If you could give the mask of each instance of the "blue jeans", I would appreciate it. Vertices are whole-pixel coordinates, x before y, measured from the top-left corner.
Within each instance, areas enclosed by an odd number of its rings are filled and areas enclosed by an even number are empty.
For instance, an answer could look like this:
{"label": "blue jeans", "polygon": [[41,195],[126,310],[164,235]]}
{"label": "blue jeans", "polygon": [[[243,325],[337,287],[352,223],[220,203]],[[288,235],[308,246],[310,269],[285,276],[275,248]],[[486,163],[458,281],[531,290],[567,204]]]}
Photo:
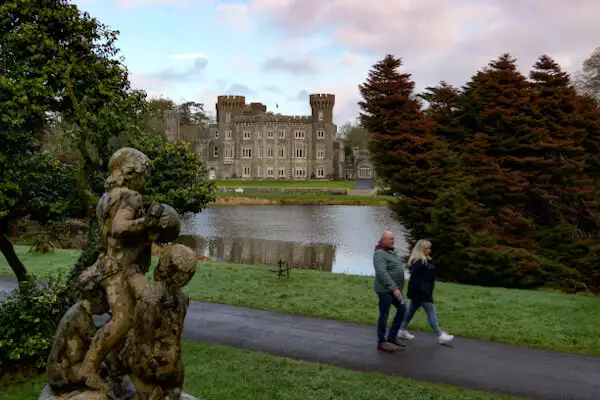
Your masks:
{"label": "blue jeans", "polygon": [[[378,293],[379,301],[379,315],[377,329],[378,344],[385,343],[388,339],[395,339],[397,335],[406,312],[406,308],[405,304],[401,304],[399,300],[390,292],[385,293]],[[392,305],[396,308],[397,312],[392,322],[387,338],[386,337],[387,324],[390,310]]]}
{"label": "blue jeans", "polygon": [[434,303],[428,302],[416,302],[411,300],[410,304],[402,322],[400,329],[405,331],[417,310],[422,306],[425,311],[429,323],[433,331],[439,336],[441,333],[437,316],[435,311],[435,307]]}

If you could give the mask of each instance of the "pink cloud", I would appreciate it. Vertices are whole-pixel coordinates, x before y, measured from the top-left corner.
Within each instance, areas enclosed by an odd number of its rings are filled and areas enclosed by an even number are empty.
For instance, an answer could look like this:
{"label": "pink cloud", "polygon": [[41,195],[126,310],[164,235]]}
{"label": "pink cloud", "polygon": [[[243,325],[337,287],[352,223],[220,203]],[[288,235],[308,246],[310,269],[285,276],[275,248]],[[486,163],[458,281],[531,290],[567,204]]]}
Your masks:
{"label": "pink cloud", "polygon": [[380,58],[389,52],[403,58],[406,65],[429,85],[445,78],[460,84],[477,70],[502,53],[509,52],[518,57],[520,66],[526,71],[540,54],[548,53],[565,62],[564,67],[577,69],[580,63],[598,44],[597,39],[600,35],[600,27],[596,18],[600,13],[600,3],[596,0],[577,0],[570,2],[562,0],[376,0],[331,0],[326,2],[314,0],[251,0],[250,10],[266,21],[267,26],[278,28],[286,37],[294,39],[312,36],[317,32],[328,34],[333,42],[353,52],[370,54]]}

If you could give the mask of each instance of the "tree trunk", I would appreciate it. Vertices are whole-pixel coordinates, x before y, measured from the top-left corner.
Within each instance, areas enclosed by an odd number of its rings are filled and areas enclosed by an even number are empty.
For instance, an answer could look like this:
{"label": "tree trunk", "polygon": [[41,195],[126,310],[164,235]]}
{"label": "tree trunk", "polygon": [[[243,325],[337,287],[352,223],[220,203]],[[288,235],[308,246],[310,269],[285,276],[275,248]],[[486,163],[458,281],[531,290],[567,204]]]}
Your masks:
{"label": "tree trunk", "polygon": [[17,278],[20,283],[23,282],[29,281],[29,276],[25,267],[17,255],[14,248],[12,243],[7,236],[4,229],[0,228],[0,250],[6,259],[7,262],[13,271]]}

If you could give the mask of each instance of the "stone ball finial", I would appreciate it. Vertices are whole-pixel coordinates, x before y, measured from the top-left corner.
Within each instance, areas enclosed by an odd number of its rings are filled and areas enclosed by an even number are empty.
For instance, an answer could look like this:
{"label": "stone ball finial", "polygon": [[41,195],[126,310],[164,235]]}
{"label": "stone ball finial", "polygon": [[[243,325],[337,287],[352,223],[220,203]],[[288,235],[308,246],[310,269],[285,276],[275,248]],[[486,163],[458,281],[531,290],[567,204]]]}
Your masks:
{"label": "stone ball finial", "polygon": [[174,241],[179,236],[180,230],[180,219],[176,210],[167,204],[161,203],[152,203],[147,210],[147,216],[152,219],[153,218],[158,220],[157,225],[152,228],[150,232],[150,236],[151,240],[160,243],[168,243]]}

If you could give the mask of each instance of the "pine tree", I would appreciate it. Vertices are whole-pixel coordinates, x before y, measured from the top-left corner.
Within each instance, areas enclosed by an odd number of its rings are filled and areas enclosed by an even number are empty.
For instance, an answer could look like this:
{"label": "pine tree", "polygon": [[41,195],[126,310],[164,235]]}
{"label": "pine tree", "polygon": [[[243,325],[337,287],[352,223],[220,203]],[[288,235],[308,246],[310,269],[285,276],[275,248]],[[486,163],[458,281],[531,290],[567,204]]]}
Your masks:
{"label": "pine tree", "polygon": [[594,147],[597,142],[600,125],[597,109],[589,99],[578,95],[569,75],[549,56],[544,55],[540,57],[530,74],[534,91],[532,109],[536,117],[546,130],[546,138],[540,145],[540,149],[552,163],[548,168],[540,169],[538,174],[534,194],[538,197],[531,199],[540,206],[536,218],[539,225],[537,230],[538,242],[546,255],[579,272],[580,277],[574,286],[581,286],[596,290],[600,289],[600,270],[598,266],[600,260],[596,253],[600,245],[600,211],[596,190],[600,181],[593,166],[597,166],[598,149]]}
{"label": "pine tree", "polygon": [[546,163],[537,148],[544,136],[545,130],[539,128],[530,113],[532,93],[530,82],[517,70],[515,59],[508,54],[504,54],[475,75],[463,90],[457,113],[458,122],[465,131],[465,142],[462,146],[463,162],[475,178],[472,186],[474,190],[473,196],[487,211],[487,217],[502,245],[534,247],[531,235],[534,224],[529,213],[530,180],[539,168],[544,168]]}
{"label": "pine tree", "polygon": [[428,108],[424,111],[427,116],[431,117],[435,124],[432,133],[447,143],[454,149],[464,141],[465,134],[458,122],[456,117],[461,94],[460,90],[456,88],[442,80],[436,87],[427,87],[423,93],[419,94],[419,97],[425,100],[428,104]]}
{"label": "pine tree", "polygon": [[547,163],[545,168],[540,168],[532,180],[532,204],[537,205],[537,209],[531,209],[536,216],[536,222],[549,227],[564,223],[573,225],[582,232],[596,234],[598,230],[598,206],[594,200],[594,181],[585,170],[587,155],[583,144],[588,135],[587,124],[581,122],[590,120],[581,106],[581,100],[571,82],[569,74],[561,70],[560,66],[549,56],[544,55],[539,58],[530,74],[530,78],[533,84],[532,113],[541,129],[545,129],[544,138],[538,143],[538,151],[543,154]]}
{"label": "pine tree", "polygon": [[399,219],[410,230],[412,238],[419,239],[425,232],[425,227],[430,220],[431,210],[439,192],[452,185],[452,175],[458,170],[458,161],[448,150],[444,143],[430,133],[434,123],[422,113],[420,100],[413,95],[414,85],[410,74],[398,72],[402,64],[400,59],[388,54],[384,59],[374,65],[365,83],[359,86],[363,100],[358,103],[361,109],[360,118],[362,126],[373,135],[370,144],[371,156],[378,176],[382,178],[398,196],[398,200],[392,207]]}

